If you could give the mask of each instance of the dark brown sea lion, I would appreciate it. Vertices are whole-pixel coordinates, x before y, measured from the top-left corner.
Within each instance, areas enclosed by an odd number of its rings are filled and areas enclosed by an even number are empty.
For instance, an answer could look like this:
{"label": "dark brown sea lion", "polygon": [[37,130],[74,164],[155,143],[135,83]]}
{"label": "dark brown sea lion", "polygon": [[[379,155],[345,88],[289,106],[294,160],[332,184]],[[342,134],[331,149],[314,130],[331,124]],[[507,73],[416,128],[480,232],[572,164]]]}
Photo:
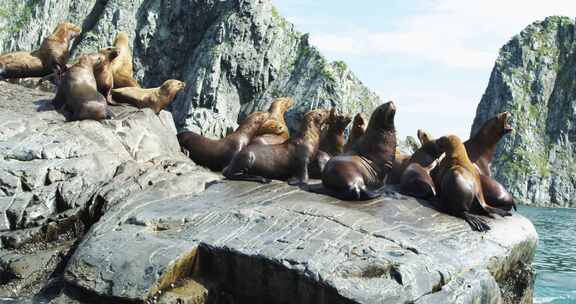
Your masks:
{"label": "dark brown sea lion", "polygon": [[300,185],[308,183],[308,166],[312,158],[318,151],[320,131],[323,125],[329,116],[329,110],[314,110],[307,113],[304,117],[300,134],[292,137],[287,141],[281,144],[271,145],[250,145],[240,152],[224,170],[223,173],[227,178],[237,180],[246,180],[262,182],[269,182],[269,179],[289,180],[289,183],[293,185]]}
{"label": "dark brown sea lion", "polygon": [[189,157],[197,164],[208,168],[214,171],[221,171],[224,167],[228,165],[235,155],[248,145],[251,140],[255,135],[261,126],[269,117],[269,113],[259,112],[255,112],[248,116],[240,125],[236,131],[226,136],[225,138],[217,140],[208,138],[193,132],[183,132],[177,135],[180,145],[189,152]]}
{"label": "dark brown sea lion", "polygon": [[471,160],[476,166],[481,174],[481,180],[486,200],[490,205],[507,210],[516,209],[516,205],[512,195],[498,182],[491,177],[491,173],[490,166],[499,140],[514,129],[507,123],[511,116],[511,112],[502,112],[484,123],[484,124],[476,134],[467,141],[464,144]]}
{"label": "dark brown sea lion", "polygon": [[421,147],[410,157],[407,167],[403,170],[400,181],[400,192],[407,195],[425,199],[431,199],[437,195],[433,180],[430,173],[437,165],[442,154],[435,140],[427,133],[421,130],[418,130],[418,137],[421,143]]}
{"label": "dark brown sea lion", "polygon": [[366,120],[363,114],[362,113],[358,113],[354,118],[352,125],[352,127],[346,144],[344,147],[344,152],[347,152],[351,150],[353,146],[357,141],[357,140],[365,134],[367,125]]}
{"label": "dark brown sea lion", "polygon": [[285,113],[294,105],[294,99],[287,97],[279,98],[273,101],[269,109],[270,117],[259,130],[257,136],[252,140],[251,144],[259,144],[270,145],[283,143],[290,138],[289,129],[284,118]]}
{"label": "dark brown sea lion", "polygon": [[114,84],[114,88],[135,87],[139,87],[138,83],[133,77],[133,61],[132,52],[129,46],[129,40],[128,35],[120,31],[115,38],[114,47],[119,51],[119,55],[116,59],[112,61],[111,65],[111,69],[113,74]]}
{"label": "dark brown sea lion", "polygon": [[84,120],[88,119],[99,120],[106,119],[109,115],[106,100],[102,94],[98,92],[96,79],[94,75],[94,68],[117,55],[115,52],[110,52],[107,59],[103,53],[98,53],[82,55],[77,63],[70,68],[65,74],[59,87],[56,96],[53,101],[54,106],[58,109],[65,105],[66,110],[71,112],[70,120]]}
{"label": "dark brown sea lion", "polygon": [[407,155],[403,153],[397,148],[396,147],[395,154],[395,158],[393,162],[392,167],[387,183],[395,185],[400,183],[400,180],[403,172],[409,164],[410,159],[411,155]]}
{"label": "dark brown sea lion", "polygon": [[395,157],[396,139],[394,121],[396,106],[392,101],[377,107],[371,117],[365,134],[354,144],[351,150],[341,155],[331,158],[326,165],[322,173],[322,182],[329,194],[343,200],[364,200],[379,197],[381,192],[376,190],[384,185],[391,169]]}
{"label": "dark brown sea lion", "polygon": [[[108,58],[113,58],[112,61],[117,60],[115,59],[120,54],[116,48],[104,48],[106,49],[101,49],[99,53],[103,54],[106,59],[102,62],[94,66],[94,75],[96,79],[98,91],[106,98],[108,104],[116,104],[112,99],[112,94],[111,92],[114,86],[114,79],[111,66],[111,62]],[[111,55],[112,53],[116,54],[116,57]]]}
{"label": "dark brown sea lion", "polygon": [[119,103],[128,103],[139,108],[151,108],[156,113],[158,113],[172,102],[176,96],[178,92],[185,88],[185,83],[178,80],[168,80],[163,83],[163,85],[157,88],[146,89],[138,87],[126,87],[112,90],[112,96],[115,101]]}
{"label": "dark brown sea lion", "polygon": [[458,137],[454,135],[439,138],[436,142],[441,151],[447,154],[442,161],[442,165],[445,169],[439,175],[435,177],[435,184],[439,191],[441,208],[451,215],[463,218],[475,231],[488,231],[490,228],[486,221],[481,217],[470,213],[476,210],[482,211],[487,215],[492,216],[493,213],[503,216],[507,216],[511,215],[509,212],[489,206],[486,202],[483,193],[480,178],[480,174],[474,165],[469,159],[464,145]]}
{"label": "dark brown sea lion", "polygon": [[331,157],[342,154],[346,141],[344,132],[351,121],[351,117],[346,114],[341,114],[337,113],[335,108],[331,108],[330,115],[321,132],[318,152],[310,164],[309,169],[309,176],[316,179],[321,178],[321,173],[325,165]]}
{"label": "dark brown sea lion", "polygon": [[0,79],[38,77],[43,77],[53,73],[57,74],[59,79],[62,73],[66,70],[66,63],[69,57],[69,47],[71,40],[77,37],[81,33],[81,28],[71,23],[63,22],[58,25],[53,33],[45,39],[39,49],[30,53],[26,52],[17,52],[0,55]]}

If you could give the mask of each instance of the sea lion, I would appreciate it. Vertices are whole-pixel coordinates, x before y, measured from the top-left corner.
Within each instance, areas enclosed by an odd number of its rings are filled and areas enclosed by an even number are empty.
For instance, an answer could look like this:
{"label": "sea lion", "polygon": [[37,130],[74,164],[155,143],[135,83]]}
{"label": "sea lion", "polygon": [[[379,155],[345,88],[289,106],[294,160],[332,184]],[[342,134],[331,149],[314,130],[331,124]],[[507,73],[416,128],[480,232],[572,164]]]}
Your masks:
{"label": "sea lion", "polygon": [[273,101],[269,109],[270,117],[259,130],[257,136],[252,140],[252,144],[259,144],[270,145],[283,143],[290,138],[289,129],[284,118],[285,113],[294,105],[294,99],[287,97],[279,98]]}
{"label": "sea lion", "polygon": [[139,108],[150,108],[157,114],[172,102],[179,91],[183,90],[185,87],[185,83],[178,80],[167,80],[160,87],[156,88],[146,89],[138,87],[126,87],[112,90],[112,96],[115,101],[121,103],[128,103]]}
{"label": "sea lion", "polygon": [[420,198],[427,199],[434,198],[437,194],[430,172],[435,168],[441,159],[440,158],[442,154],[435,140],[427,133],[421,130],[418,130],[418,137],[421,143],[421,147],[411,156],[406,167],[403,171],[400,180],[400,192],[404,194]]}
{"label": "sea lion", "polygon": [[300,134],[292,137],[287,141],[281,144],[271,145],[250,145],[236,155],[232,161],[223,171],[224,176],[233,180],[244,180],[255,181],[265,183],[271,179],[288,180],[289,184],[294,185],[305,185],[308,181],[308,166],[312,158],[318,151],[320,131],[329,116],[329,110],[314,110],[307,113],[304,117]]}
{"label": "sea lion", "polygon": [[343,153],[344,146],[346,142],[344,132],[348,125],[352,120],[350,116],[346,114],[338,114],[335,108],[332,108],[329,116],[321,132],[320,138],[319,149],[309,166],[309,174],[311,178],[321,178],[321,173],[325,165],[330,158]]}
{"label": "sea lion", "polygon": [[112,61],[111,66],[111,70],[113,75],[114,83],[114,88],[135,87],[140,87],[137,81],[133,77],[133,61],[132,52],[129,45],[129,39],[128,35],[123,32],[119,32],[116,37],[114,43],[114,47],[119,51],[119,55],[116,59]]}
{"label": "sea lion", "polygon": [[454,135],[450,135],[439,138],[436,142],[440,150],[446,154],[442,162],[445,169],[441,175],[435,177],[435,184],[439,190],[441,208],[450,214],[464,219],[475,231],[486,231],[491,229],[484,219],[470,212],[477,209],[492,217],[492,213],[504,216],[512,215],[509,212],[489,206],[486,202],[483,193],[480,178],[480,174],[469,158],[464,145],[458,137]]}
{"label": "sea lion", "polygon": [[38,77],[43,77],[56,72],[59,79],[63,72],[67,70],[66,63],[69,57],[69,48],[71,40],[77,37],[81,33],[81,28],[71,23],[63,22],[58,25],[52,34],[45,39],[38,50],[31,52],[16,52],[0,55],[0,79]]}
{"label": "sea lion", "polygon": [[341,155],[331,158],[326,165],[322,173],[322,183],[330,195],[345,200],[364,200],[379,197],[382,191],[374,191],[384,185],[392,166],[395,157],[396,139],[394,120],[396,109],[395,104],[391,101],[376,108],[371,117],[365,134],[354,144],[351,150]]}
{"label": "sea lion", "polygon": [[96,79],[94,75],[94,69],[99,65],[112,59],[118,55],[114,50],[107,54],[108,58],[102,53],[85,54],[81,56],[78,62],[74,65],[65,73],[56,95],[53,101],[54,106],[58,109],[64,106],[71,114],[70,120],[83,120],[87,119],[100,120],[105,119],[110,116],[107,106],[106,99],[102,94],[98,92]]}
{"label": "sea lion", "polygon": [[403,172],[409,164],[411,156],[403,153],[397,148],[395,150],[395,158],[392,164],[392,168],[387,182],[389,184],[395,185],[400,183],[400,180]]}
{"label": "sea lion", "polygon": [[353,120],[352,127],[349,135],[348,140],[344,147],[344,152],[346,152],[350,151],[359,138],[365,134],[367,125],[366,124],[366,120],[363,114],[361,113],[357,113],[359,114],[356,114]]}
{"label": "sea lion", "polygon": [[511,112],[502,112],[485,122],[478,132],[466,142],[464,144],[471,160],[476,166],[482,176],[480,177],[484,191],[485,198],[490,205],[507,210],[516,209],[516,204],[512,196],[501,184],[491,177],[491,173],[490,166],[499,140],[505,135],[513,131],[513,128],[507,123],[511,117]]}
{"label": "sea lion", "polygon": [[240,125],[237,130],[228,135],[224,138],[216,140],[208,138],[193,132],[183,132],[177,135],[181,147],[188,151],[190,158],[197,164],[208,168],[214,171],[220,171],[229,164],[236,154],[242,150],[250,141],[255,135],[261,126],[269,117],[269,113],[261,112],[255,112],[248,116]]}
{"label": "sea lion", "polygon": [[98,91],[106,98],[108,104],[117,104],[112,99],[112,94],[111,92],[114,86],[114,79],[111,66],[111,61],[109,61],[109,58],[114,58],[112,62],[117,59],[109,55],[114,52],[117,56],[120,54],[116,48],[104,48],[99,51],[99,53],[103,54],[106,59],[102,62],[94,66],[94,75],[96,79]]}

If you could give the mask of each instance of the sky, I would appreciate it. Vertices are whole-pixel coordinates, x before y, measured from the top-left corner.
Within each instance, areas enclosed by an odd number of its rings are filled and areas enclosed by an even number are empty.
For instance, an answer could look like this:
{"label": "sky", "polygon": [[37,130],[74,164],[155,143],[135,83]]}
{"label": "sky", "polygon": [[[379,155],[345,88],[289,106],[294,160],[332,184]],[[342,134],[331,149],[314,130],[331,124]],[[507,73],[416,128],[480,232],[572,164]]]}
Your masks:
{"label": "sky", "polygon": [[426,130],[436,136],[455,134],[463,138],[468,138],[478,104],[487,86],[499,49],[529,24],[552,15],[576,16],[576,1],[572,0],[394,0],[366,0],[346,1],[324,0],[272,0],[280,13],[296,26],[297,31],[310,34],[311,42],[330,60],[343,60],[361,81],[380,96],[385,101],[392,100],[397,104],[396,125],[397,131],[402,138],[408,135],[415,136],[418,128]]}

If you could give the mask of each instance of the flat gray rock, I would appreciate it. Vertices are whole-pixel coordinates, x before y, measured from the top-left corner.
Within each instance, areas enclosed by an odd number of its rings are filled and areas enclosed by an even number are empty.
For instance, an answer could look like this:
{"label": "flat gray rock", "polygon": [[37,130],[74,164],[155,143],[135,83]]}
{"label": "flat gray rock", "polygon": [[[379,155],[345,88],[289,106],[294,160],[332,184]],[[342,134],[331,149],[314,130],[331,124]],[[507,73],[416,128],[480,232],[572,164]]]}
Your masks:
{"label": "flat gray rock", "polygon": [[[479,298],[484,303],[516,302],[531,295],[531,272],[523,276],[516,275],[518,269],[530,265],[537,242],[537,235],[531,222],[519,215],[491,220],[492,231],[485,233],[474,233],[463,220],[440,213],[425,203],[391,192],[383,198],[363,203],[347,203],[325,196],[309,193],[280,182],[264,185],[246,182],[227,181],[214,184],[201,194],[179,195],[167,189],[189,182],[179,177],[169,185],[162,185],[163,192],[150,189],[109,210],[80,245],[67,266],[65,277],[70,284],[100,295],[135,300],[161,299],[163,292],[193,280],[209,291],[207,298],[218,303],[227,297],[243,302],[252,301],[267,303],[446,303],[446,298],[461,303],[475,303]],[[517,294],[508,293],[518,283],[529,287]]]}

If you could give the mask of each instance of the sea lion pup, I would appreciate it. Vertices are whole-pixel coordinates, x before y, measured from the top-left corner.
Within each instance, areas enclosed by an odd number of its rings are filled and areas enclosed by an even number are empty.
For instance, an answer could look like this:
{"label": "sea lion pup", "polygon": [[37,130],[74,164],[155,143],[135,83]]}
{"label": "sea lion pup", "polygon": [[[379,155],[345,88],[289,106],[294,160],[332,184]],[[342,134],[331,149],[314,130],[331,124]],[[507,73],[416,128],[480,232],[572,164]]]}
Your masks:
{"label": "sea lion pup", "polygon": [[466,150],[464,145],[458,137],[454,135],[450,135],[439,138],[436,142],[440,150],[447,154],[441,162],[445,169],[435,179],[435,184],[439,189],[439,193],[441,206],[447,213],[464,219],[475,231],[486,231],[490,229],[486,221],[482,218],[471,213],[474,210],[479,208],[473,203],[478,202],[481,211],[492,217],[493,213],[503,216],[507,216],[511,215],[509,212],[489,206],[486,202],[484,197],[480,180],[480,174],[468,157]]}
{"label": "sea lion pup", "polygon": [[[96,66],[110,59],[101,53],[90,54],[82,55],[77,63],[70,68],[65,74],[59,87],[56,96],[53,101],[54,106],[58,109],[64,106],[71,114],[70,120],[83,120],[88,119],[99,120],[106,119],[109,115],[106,100],[104,96],[98,92],[96,79],[94,75],[94,70]],[[114,56],[116,52],[111,52],[108,56]]]}
{"label": "sea lion pup", "polygon": [[321,173],[325,165],[331,157],[332,157],[342,154],[346,141],[344,132],[348,125],[352,119],[348,114],[338,114],[335,108],[332,108],[329,116],[321,132],[320,138],[319,149],[309,166],[309,174],[311,178],[321,178]]}
{"label": "sea lion pup", "polygon": [[81,33],[81,28],[71,23],[63,22],[58,25],[52,34],[45,39],[39,49],[30,53],[28,52],[17,52],[0,55],[0,80],[11,78],[43,77],[51,74],[56,73],[58,80],[62,73],[67,70],[66,63],[69,57],[69,48],[71,40],[77,37]]}
{"label": "sea lion pup", "polygon": [[179,91],[183,90],[186,86],[184,82],[177,80],[167,80],[160,87],[156,88],[146,89],[138,87],[127,87],[112,90],[112,96],[115,101],[119,103],[128,103],[138,108],[150,108],[157,114],[173,101]]}
{"label": "sea lion pup", "polygon": [[323,125],[329,116],[329,110],[314,110],[307,113],[304,117],[300,135],[291,137],[288,141],[281,144],[271,145],[251,145],[247,147],[235,156],[231,163],[224,169],[223,174],[229,179],[255,181],[265,183],[270,182],[270,179],[288,180],[289,184],[294,185],[302,185],[308,183],[308,166],[312,158],[318,151],[320,131]]}
{"label": "sea lion pup", "polygon": [[[99,53],[103,54],[106,59],[102,62],[94,66],[94,75],[96,79],[98,91],[106,98],[108,104],[117,104],[112,99],[112,94],[111,92],[114,86],[114,79],[111,67],[111,63],[119,56],[119,51],[115,48],[104,48],[99,51]],[[114,56],[110,55],[114,54]]]}
{"label": "sea lion pup", "polygon": [[491,173],[490,166],[499,140],[514,129],[507,123],[511,116],[511,112],[502,112],[485,122],[478,132],[466,142],[464,144],[471,160],[474,163],[481,174],[481,179],[486,199],[492,206],[498,207],[507,210],[516,209],[516,205],[512,196],[501,184],[491,177]]}
{"label": "sea lion pup", "polygon": [[133,61],[132,52],[129,45],[129,39],[126,33],[122,32],[119,32],[116,37],[114,43],[114,47],[118,50],[119,54],[117,58],[112,61],[111,66],[111,70],[113,74],[114,84],[114,88],[135,87],[140,87],[137,81],[133,77]]}
{"label": "sea lion pup", "polygon": [[294,99],[287,97],[279,98],[273,101],[269,109],[270,117],[259,130],[257,136],[252,140],[251,144],[259,144],[270,145],[283,143],[290,138],[289,129],[284,118],[285,113],[294,105]]}
{"label": "sea lion pup", "polygon": [[352,127],[349,135],[348,140],[344,147],[344,152],[346,152],[350,151],[359,138],[365,134],[367,125],[366,120],[363,114],[361,113],[357,113],[359,114],[356,114],[353,120]]}
{"label": "sea lion pup", "polygon": [[177,135],[180,145],[189,152],[189,157],[197,164],[208,168],[214,171],[220,171],[229,164],[236,154],[242,150],[250,141],[255,135],[260,127],[269,117],[269,113],[261,112],[255,112],[248,116],[240,125],[236,131],[228,135],[224,138],[216,140],[208,138],[193,132],[183,132]]}
{"label": "sea lion pup", "polygon": [[411,156],[405,169],[403,170],[400,181],[400,192],[404,194],[420,198],[427,199],[434,198],[437,194],[430,172],[434,169],[441,160],[440,158],[442,154],[435,140],[427,133],[421,130],[418,130],[418,137],[421,143],[421,147]]}
{"label": "sea lion pup", "polygon": [[322,183],[330,195],[345,200],[365,200],[379,197],[382,192],[373,190],[383,186],[391,169],[395,157],[396,139],[394,121],[396,106],[392,101],[377,107],[371,117],[365,134],[356,142],[351,150],[341,155],[331,158],[326,165],[322,173]]}

